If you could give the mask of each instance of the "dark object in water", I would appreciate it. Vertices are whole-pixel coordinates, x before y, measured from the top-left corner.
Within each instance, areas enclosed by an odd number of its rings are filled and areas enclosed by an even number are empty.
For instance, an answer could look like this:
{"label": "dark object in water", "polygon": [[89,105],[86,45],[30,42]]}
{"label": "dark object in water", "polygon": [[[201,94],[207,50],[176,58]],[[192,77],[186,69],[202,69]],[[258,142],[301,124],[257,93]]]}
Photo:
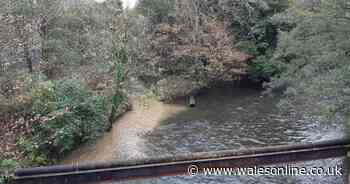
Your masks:
{"label": "dark object in water", "polygon": [[290,85],[287,81],[275,81],[277,82],[269,83],[264,84],[264,88],[266,88],[266,90],[261,94],[264,95],[272,96],[276,95],[280,95],[284,94],[284,93]]}
{"label": "dark object in water", "polygon": [[195,107],[196,106],[196,102],[194,96],[190,96],[189,99],[189,106],[191,107]]}

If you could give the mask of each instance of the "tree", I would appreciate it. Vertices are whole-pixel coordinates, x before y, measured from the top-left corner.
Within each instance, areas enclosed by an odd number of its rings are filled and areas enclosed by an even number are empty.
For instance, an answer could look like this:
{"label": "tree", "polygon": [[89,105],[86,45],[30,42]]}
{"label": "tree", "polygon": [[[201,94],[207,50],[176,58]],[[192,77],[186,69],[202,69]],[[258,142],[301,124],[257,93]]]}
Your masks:
{"label": "tree", "polygon": [[[37,33],[40,32],[40,36],[43,40],[47,39],[45,37],[48,28],[60,14],[61,10],[61,1],[57,0],[50,0],[46,1],[42,0],[20,0],[16,1],[7,1],[3,2],[3,9],[1,9],[2,15],[6,17],[10,20],[11,24],[6,25],[8,28],[12,27],[14,31],[13,31],[11,36],[6,40],[12,39],[11,42],[14,43],[10,46],[12,49],[19,48],[23,48],[23,56],[25,61],[26,61],[29,72],[33,72],[33,61],[34,48],[42,48],[42,45],[44,45],[44,41],[40,41],[40,39]],[[42,54],[45,61],[45,49],[41,52]],[[2,46],[7,46],[3,42]]]}
{"label": "tree", "polygon": [[305,9],[297,8],[291,11],[296,11],[295,16],[298,20],[295,28],[287,32],[281,32],[277,49],[272,60],[277,64],[286,70],[279,79],[275,79],[272,85],[281,81],[286,81],[291,85],[286,92],[287,98],[286,103],[298,108],[300,104],[307,110],[306,112],[316,113],[333,118],[336,115],[348,115],[350,111],[349,107],[350,101],[349,85],[350,83],[350,69],[349,64],[350,54],[350,21],[349,16],[350,10],[347,1],[321,1],[319,8]]}
{"label": "tree", "polygon": [[138,11],[142,14],[147,17],[150,17],[152,23],[155,24],[170,20],[169,19],[169,16],[174,16],[175,10],[175,4],[176,0],[139,0],[137,5],[136,7]]}
{"label": "tree", "polygon": [[[247,65],[250,56],[237,50],[233,45],[233,36],[228,29],[224,20],[213,17],[207,11],[211,7],[204,7],[208,4],[203,5],[201,0],[176,0],[174,7],[174,16],[169,14],[172,20],[153,22],[152,29],[148,29],[146,33],[146,41],[145,48],[139,70],[140,76],[144,78],[153,78],[155,89],[161,99],[166,100],[195,93],[200,89],[214,84],[220,81],[231,81],[235,80],[246,73]],[[153,15],[147,18],[153,19]]]}
{"label": "tree", "polygon": [[260,82],[263,81],[269,81],[271,76],[278,75],[279,69],[269,62],[270,59],[276,46],[278,32],[276,26],[271,23],[271,18],[274,14],[284,11],[289,5],[289,0],[258,0],[254,1],[244,0],[236,0],[232,1],[226,0],[206,0],[200,2],[199,5],[200,12],[206,16],[224,21],[228,28],[235,37],[235,46],[239,48],[240,50],[254,56],[250,63],[250,77],[255,80]]}

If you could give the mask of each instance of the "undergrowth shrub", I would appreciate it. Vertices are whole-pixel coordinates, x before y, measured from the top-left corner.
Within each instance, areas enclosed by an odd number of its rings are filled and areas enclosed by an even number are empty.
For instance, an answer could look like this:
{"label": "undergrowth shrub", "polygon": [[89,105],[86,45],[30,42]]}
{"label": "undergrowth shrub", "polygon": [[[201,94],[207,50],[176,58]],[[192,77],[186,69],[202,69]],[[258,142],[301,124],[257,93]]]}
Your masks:
{"label": "undergrowth shrub", "polygon": [[80,144],[95,139],[105,131],[109,127],[108,116],[108,109],[110,106],[108,97],[95,95],[86,88],[80,81],[74,80],[60,80],[52,82],[51,81],[40,84],[32,90],[31,94],[33,99],[32,111],[34,115],[36,123],[34,124],[32,136],[28,139],[22,139],[18,142],[21,149],[24,150],[30,162],[35,165],[44,165],[53,162],[73,149]]}
{"label": "undergrowth shrub", "polygon": [[17,161],[10,159],[3,159],[5,160],[0,160],[0,184],[5,184],[10,182],[11,178],[11,174],[14,170],[14,169],[18,168],[19,164]]}

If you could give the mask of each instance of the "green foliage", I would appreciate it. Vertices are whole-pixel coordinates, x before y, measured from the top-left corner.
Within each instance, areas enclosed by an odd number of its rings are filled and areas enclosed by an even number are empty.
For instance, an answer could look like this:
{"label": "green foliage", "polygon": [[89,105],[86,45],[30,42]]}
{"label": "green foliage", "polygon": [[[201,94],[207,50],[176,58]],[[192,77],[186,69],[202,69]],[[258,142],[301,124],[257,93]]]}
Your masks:
{"label": "green foliage", "polygon": [[112,97],[111,96],[111,101],[112,107],[111,105],[112,110],[111,108],[111,113],[109,119],[110,123],[114,123],[112,122],[116,120],[115,119],[121,114],[118,111],[121,105],[126,101],[127,101],[127,98],[124,93],[120,92],[121,91],[116,91]]}
{"label": "green foliage", "polygon": [[7,176],[0,176],[0,184],[10,184],[12,179],[11,177]]}
{"label": "green foliage", "polygon": [[5,160],[0,160],[0,173],[3,173],[1,174],[6,173],[4,174],[14,171],[19,165],[19,163],[17,161],[9,159],[3,159]]}
{"label": "green foliage", "polygon": [[[112,109],[112,114],[117,111],[126,98],[122,91],[126,76],[126,66],[128,59],[127,47],[114,52],[114,42],[120,42],[120,40],[113,40],[113,30],[112,25],[118,28],[120,24],[114,25],[116,16],[122,12],[122,5],[120,0],[108,0],[102,3],[91,1],[32,0],[0,1],[0,14],[10,14],[9,17],[18,16],[24,25],[17,25],[16,36],[24,42],[28,42],[30,47],[42,51],[33,54],[37,62],[33,60],[34,72],[16,80],[16,87],[22,88],[16,94],[22,93],[24,100],[28,93],[30,103],[25,109],[34,116],[28,121],[32,134],[18,140],[18,147],[24,151],[28,165],[46,165],[63,156],[81,143],[92,140],[102,134],[110,125],[108,118]],[[103,71],[97,73],[103,73],[107,83],[111,80],[108,75],[115,69],[110,67],[116,66],[115,79],[115,94],[110,96],[109,88],[101,90],[94,82],[100,80],[99,76],[93,77],[95,66],[104,66]],[[70,78],[72,74],[76,78],[83,79],[92,88],[98,90],[107,96],[96,95],[85,87],[80,80],[68,80],[46,81],[48,79],[57,79],[63,76]],[[75,69],[82,69],[85,73],[77,73]],[[116,57],[120,64],[114,65]],[[19,47],[14,49],[21,50],[22,42]],[[9,78],[10,71],[5,75]],[[33,34],[26,33],[32,30]],[[12,55],[21,55],[21,52]],[[29,37],[27,39],[21,38],[25,36]],[[55,76],[55,72],[60,74]],[[40,74],[48,75],[44,77]]]}
{"label": "green foliage", "polygon": [[54,93],[54,84],[50,81],[47,82],[39,84],[37,88],[33,88],[32,93],[33,101],[33,105],[32,110],[33,108],[33,113],[38,114],[47,114],[55,110],[57,107],[54,106],[56,105],[54,102],[56,97]]}
{"label": "green foliage", "polygon": [[45,153],[42,153],[39,148],[39,144],[28,139],[22,138],[20,138],[17,143],[17,147],[18,146],[20,150],[24,151],[26,155],[26,159],[23,162],[33,166],[42,165],[46,165],[50,163],[50,161]]}
{"label": "green foliage", "polygon": [[126,75],[125,64],[121,63],[116,63],[115,69],[115,73],[114,80],[115,86],[116,88],[120,88],[120,87],[125,80],[126,79]]}
{"label": "green foliage", "polygon": [[237,43],[239,44],[236,44],[236,47],[240,49],[242,51],[248,54],[256,56],[259,55],[258,47],[254,41],[244,40]]}
{"label": "green foliage", "polygon": [[[298,19],[295,28],[287,32],[281,32],[277,49],[274,55],[273,59],[278,65],[283,66],[286,70],[279,80],[290,81],[293,88],[299,96],[293,96],[293,98],[288,98],[289,104],[302,105],[306,112],[317,113],[330,118],[338,114],[349,114],[350,95],[348,87],[350,83],[349,71],[350,47],[350,12],[345,1],[332,1],[333,5],[326,1],[322,1],[320,8],[315,11],[309,11],[309,13],[303,13],[302,16],[295,16]],[[300,14],[300,11],[305,12],[305,10],[294,10]]]}
{"label": "green foliage", "polygon": [[7,13],[18,15],[28,16],[32,16],[39,13],[40,11],[41,15],[43,15],[47,16],[47,17],[59,14],[60,9],[56,8],[62,5],[62,1],[58,0],[18,0],[14,1],[3,1],[1,5],[3,9],[0,9],[1,10]]}
{"label": "green foliage", "polygon": [[73,149],[79,144],[94,139],[103,133],[108,126],[108,106],[106,97],[94,95],[90,92],[77,80],[59,80],[61,81],[48,82],[42,83],[32,91],[33,103],[33,112],[39,119],[38,123],[34,125],[33,136],[28,140],[20,140],[18,145],[26,152],[30,162],[41,165],[47,164],[48,160],[59,158]]}
{"label": "green foliage", "polygon": [[226,17],[230,18],[233,28],[238,28],[239,34],[241,38],[244,37],[248,39],[251,39],[253,35],[251,34],[254,27],[273,15],[284,10],[288,7],[288,0],[258,0],[254,1],[243,0],[239,1],[228,1],[222,4],[221,6],[223,10],[222,11]]}
{"label": "green foliage", "polygon": [[275,63],[271,62],[272,52],[269,53],[264,55],[259,55],[254,59],[253,59],[251,64],[250,65],[250,70],[252,79],[258,80],[269,81],[269,80],[272,76],[277,77],[278,77],[283,70],[279,67]]}
{"label": "green foliage", "polygon": [[5,160],[0,160],[0,184],[5,184],[10,182],[11,178],[11,172],[12,174],[14,170],[19,167],[19,163],[17,161],[10,159],[3,159]]}
{"label": "green foliage", "polygon": [[272,66],[273,64],[269,62],[270,59],[274,50],[277,37],[277,32],[276,28],[271,22],[269,18],[262,17],[251,29],[250,36],[251,34],[252,38],[248,39],[255,44],[254,45],[256,52],[254,55],[255,57],[251,64],[251,68],[253,68],[252,73],[257,79],[261,78],[265,79],[274,75],[272,74],[278,73],[277,69]]}
{"label": "green foliage", "polygon": [[288,7],[288,1],[280,0],[282,1],[272,1],[267,0],[263,1],[257,1],[254,3],[249,3],[246,1],[241,1],[233,3],[232,11],[236,9],[232,14],[236,16],[233,17],[233,26],[239,28],[239,33],[241,40],[236,46],[245,52],[255,57],[250,63],[250,71],[252,79],[258,81],[269,81],[270,78],[278,75],[282,72],[279,67],[276,67],[275,64],[270,61],[276,46],[278,32],[276,27],[273,23],[271,17],[277,13],[282,11]]}
{"label": "green foliage", "polygon": [[263,18],[258,22],[254,26],[250,28],[250,32],[249,34],[251,38],[245,39],[239,42],[236,46],[249,54],[256,56],[268,54],[275,46],[275,44],[277,40],[277,30],[271,22],[270,19]]}
{"label": "green foliage", "polygon": [[147,17],[150,17],[152,22],[154,24],[166,21],[170,15],[174,14],[175,10],[175,0],[141,0],[138,2],[137,9],[141,14],[142,14]]}
{"label": "green foliage", "polygon": [[118,34],[116,33],[115,38],[117,40],[123,40],[120,42],[115,44],[113,50],[114,50],[113,59],[114,64],[115,68],[114,73],[114,78],[113,83],[114,93],[111,98],[111,102],[112,106],[111,113],[109,119],[110,122],[112,123],[119,114],[118,115],[118,110],[120,106],[123,102],[127,100],[127,98],[123,91],[125,82],[127,78],[127,72],[126,67],[129,59],[129,55],[128,50],[126,47],[126,40],[122,39],[128,35]]}

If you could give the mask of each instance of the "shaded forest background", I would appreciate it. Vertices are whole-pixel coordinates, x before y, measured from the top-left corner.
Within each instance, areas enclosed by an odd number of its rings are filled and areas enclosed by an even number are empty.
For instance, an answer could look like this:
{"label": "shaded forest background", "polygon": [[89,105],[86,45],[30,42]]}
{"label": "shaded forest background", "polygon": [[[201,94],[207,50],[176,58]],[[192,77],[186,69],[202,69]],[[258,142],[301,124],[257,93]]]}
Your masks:
{"label": "shaded forest background", "polygon": [[145,82],[150,89],[161,100],[169,102],[176,98],[195,94],[201,89],[211,87],[221,82],[231,82],[248,79],[264,86],[266,95],[282,94],[283,98],[280,103],[281,109],[286,111],[295,110],[307,114],[319,115],[328,121],[342,120],[349,122],[350,70],[350,3],[346,0],[175,0],[139,0],[136,8],[131,10],[123,9],[120,0],[108,0],[102,3],[97,3],[91,0],[10,0],[0,2],[0,132],[1,137],[0,161],[2,175],[17,167],[22,167],[52,164],[81,144],[95,139],[109,129],[116,118],[130,108],[128,100],[128,82],[131,77],[136,77]]}

